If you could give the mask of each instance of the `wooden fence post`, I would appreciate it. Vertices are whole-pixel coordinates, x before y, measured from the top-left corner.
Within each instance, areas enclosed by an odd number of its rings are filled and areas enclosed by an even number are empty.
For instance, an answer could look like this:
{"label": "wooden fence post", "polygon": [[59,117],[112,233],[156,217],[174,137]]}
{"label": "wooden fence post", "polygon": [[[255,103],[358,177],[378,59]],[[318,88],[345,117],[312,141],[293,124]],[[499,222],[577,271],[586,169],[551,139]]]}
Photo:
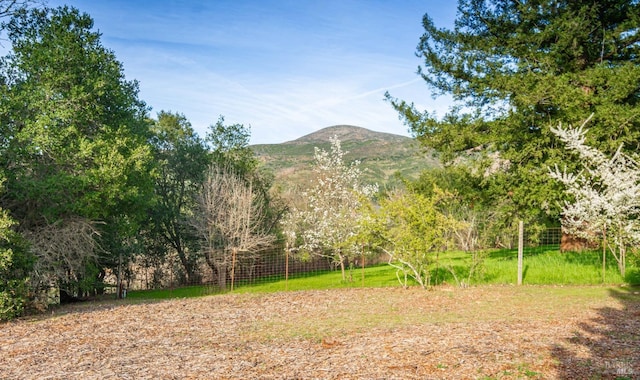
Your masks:
{"label": "wooden fence post", "polygon": [[289,267],[289,243],[287,243],[285,251],[285,291],[288,291],[288,287]]}
{"label": "wooden fence post", "polygon": [[231,278],[231,292],[235,291],[234,290],[235,274],[235,269],[237,257],[236,254],[236,249],[232,250],[232,259]]}
{"label": "wooden fence post", "polygon": [[365,255],[364,242],[362,245],[361,259],[362,261],[362,286],[364,289],[365,285]]}
{"label": "wooden fence post", "polygon": [[524,228],[523,221],[519,221],[518,230],[518,256],[517,281],[517,285],[522,285],[523,277],[523,259],[524,237]]}

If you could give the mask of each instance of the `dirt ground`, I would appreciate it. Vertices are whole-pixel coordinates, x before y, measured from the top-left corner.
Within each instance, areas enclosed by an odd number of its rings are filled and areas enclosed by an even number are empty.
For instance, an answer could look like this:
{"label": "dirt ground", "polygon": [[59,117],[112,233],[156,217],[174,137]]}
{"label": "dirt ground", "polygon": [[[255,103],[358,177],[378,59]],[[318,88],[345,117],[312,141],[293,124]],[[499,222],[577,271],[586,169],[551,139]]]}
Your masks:
{"label": "dirt ground", "polygon": [[441,288],[431,291],[395,288],[291,292],[268,294],[235,294],[135,304],[125,300],[79,305],[57,309],[44,315],[25,318],[0,325],[0,378],[5,379],[602,379],[640,379],[640,289],[588,287],[505,287]]}

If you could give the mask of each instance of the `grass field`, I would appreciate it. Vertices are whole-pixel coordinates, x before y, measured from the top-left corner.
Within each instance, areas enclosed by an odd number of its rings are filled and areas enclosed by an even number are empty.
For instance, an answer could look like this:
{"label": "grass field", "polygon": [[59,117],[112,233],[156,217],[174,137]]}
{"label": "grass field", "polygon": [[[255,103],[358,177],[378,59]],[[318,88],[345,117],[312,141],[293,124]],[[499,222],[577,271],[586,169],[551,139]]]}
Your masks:
{"label": "grass field", "polygon": [[[543,247],[525,252],[523,267],[523,283],[530,285],[603,285],[602,272],[602,259],[601,252],[561,253],[556,249]],[[281,276],[263,278],[251,284],[236,284],[234,293],[269,292],[322,289],[373,287],[389,287],[400,286],[396,276],[396,270],[387,264],[381,264],[363,269],[355,267],[347,270],[347,281],[343,281],[340,270],[295,275],[286,280]],[[458,281],[469,279],[470,285],[496,285],[517,284],[517,253],[513,250],[495,250],[487,253],[482,264],[470,279],[468,268],[471,261],[471,255],[463,252],[451,252],[440,254],[437,263],[432,264],[431,285],[458,285],[452,273],[456,273]],[[209,286],[192,286],[180,288],[130,292],[127,298],[138,299],[158,299],[198,297],[216,293],[216,289]],[[627,276],[623,279],[619,273],[615,260],[611,257],[607,257],[604,285],[640,284],[640,270],[632,266],[627,268]]]}

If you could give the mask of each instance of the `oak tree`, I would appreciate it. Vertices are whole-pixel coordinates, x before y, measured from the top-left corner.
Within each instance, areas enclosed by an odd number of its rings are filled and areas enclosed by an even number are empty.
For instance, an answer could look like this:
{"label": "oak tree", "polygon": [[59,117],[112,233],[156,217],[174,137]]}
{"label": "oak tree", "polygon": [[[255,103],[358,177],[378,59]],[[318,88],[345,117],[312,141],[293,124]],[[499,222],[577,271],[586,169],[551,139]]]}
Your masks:
{"label": "oak tree", "polygon": [[[127,251],[151,199],[153,170],[146,105],[138,97],[137,82],[125,80],[123,67],[112,52],[101,45],[99,33],[94,30],[92,17],[73,8],[62,7],[55,9],[38,9],[17,12],[6,25],[11,51],[0,62],[0,126],[2,130],[0,164],[6,175],[6,193],[1,204],[19,224],[19,231],[48,231],[49,227],[66,225],[77,218],[101,222],[100,244],[109,254],[100,255],[100,267],[116,265],[120,254]],[[73,289],[78,284],[68,284]]]}
{"label": "oak tree", "polygon": [[176,254],[183,270],[185,283],[195,283],[197,279],[197,267],[199,256],[198,237],[189,222],[196,207],[196,198],[205,179],[210,159],[205,142],[197,135],[184,115],[176,113],[161,111],[151,128],[153,135],[151,141],[154,151],[154,157],[158,174],[155,179],[155,202],[151,209],[149,224],[150,233],[149,250],[162,250],[157,253],[163,258],[170,251]]}

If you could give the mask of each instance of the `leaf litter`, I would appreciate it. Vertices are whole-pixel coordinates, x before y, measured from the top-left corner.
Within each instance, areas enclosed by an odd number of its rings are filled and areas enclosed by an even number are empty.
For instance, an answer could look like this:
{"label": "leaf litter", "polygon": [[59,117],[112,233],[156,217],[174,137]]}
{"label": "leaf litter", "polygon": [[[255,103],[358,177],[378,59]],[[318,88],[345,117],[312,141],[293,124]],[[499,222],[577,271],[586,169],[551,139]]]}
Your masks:
{"label": "leaf litter", "polygon": [[486,286],[466,289],[438,288],[434,291],[394,288],[288,292],[265,294],[231,294],[157,302],[131,303],[126,300],[77,305],[55,309],[52,314],[28,317],[0,325],[0,379],[507,379],[640,378],[640,295],[622,289],[593,287],[534,287]]}

